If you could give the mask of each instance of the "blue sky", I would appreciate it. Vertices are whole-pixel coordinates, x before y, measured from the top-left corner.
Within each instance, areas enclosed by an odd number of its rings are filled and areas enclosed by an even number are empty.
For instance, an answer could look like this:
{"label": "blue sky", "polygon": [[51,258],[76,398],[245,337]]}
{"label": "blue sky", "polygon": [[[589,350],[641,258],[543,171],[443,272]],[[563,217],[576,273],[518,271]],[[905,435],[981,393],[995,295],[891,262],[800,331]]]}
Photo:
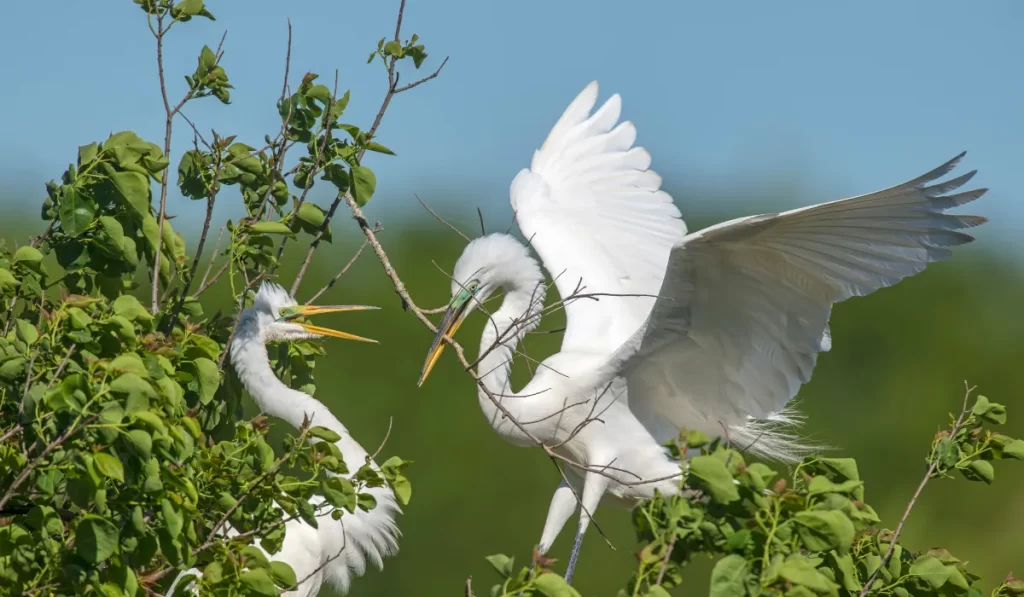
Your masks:
{"label": "blue sky", "polygon": [[[872,191],[913,178],[966,148],[965,169],[980,169],[976,184],[993,189],[970,210],[994,220],[977,234],[989,246],[1024,255],[1024,215],[1016,178],[1024,163],[1024,77],[1022,73],[1024,4],[1010,0],[970,3],[941,0],[890,2],[631,2],[603,0],[488,2],[461,0],[408,0],[404,32],[420,34],[430,53],[424,72],[451,57],[440,78],[395,100],[378,137],[400,155],[369,161],[381,181],[373,207],[379,215],[420,209],[411,193],[418,192],[461,222],[475,221],[474,206],[481,205],[490,220],[508,212],[508,185],[571,98],[592,78],[601,81],[602,95],[623,94],[625,117],[634,121],[669,189],[715,188],[757,201],[759,187],[775,180],[795,185],[793,198],[768,200],[756,207],[767,211]],[[162,120],[153,43],[142,12],[128,0],[0,2],[0,48],[4,91],[0,95],[0,176],[6,192],[26,198],[35,212],[45,180],[58,176],[75,155],[75,147],[126,128],[160,144]],[[338,68],[341,88],[353,90],[347,120],[366,126],[379,104],[385,84],[380,64],[364,64],[377,39],[392,33],[397,1],[277,0],[206,0],[218,21],[199,20],[174,29],[168,41],[166,63],[171,97],[179,97],[202,44],[214,46],[227,29],[225,66],[236,89],[231,107],[210,99],[190,104],[185,112],[205,130],[211,126],[255,145],[278,125],[273,106],[282,82],[287,16],[293,22],[292,83],[309,70],[331,81]],[[199,223],[201,208],[172,195],[170,211],[187,224]],[[192,140],[183,122],[177,129],[172,166]],[[438,192],[464,189],[474,202],[455,204]],[[698,208],[681,195],[683,214]]]}

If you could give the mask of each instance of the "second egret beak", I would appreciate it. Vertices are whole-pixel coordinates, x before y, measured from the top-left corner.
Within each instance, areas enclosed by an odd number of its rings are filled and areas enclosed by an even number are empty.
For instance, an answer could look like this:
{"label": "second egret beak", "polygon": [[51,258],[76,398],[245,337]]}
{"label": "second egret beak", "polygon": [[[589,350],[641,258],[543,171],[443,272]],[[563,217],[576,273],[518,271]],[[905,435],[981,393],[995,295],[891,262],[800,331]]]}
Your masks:
{"label": "second egret beak", "polygon": [[[338,312],[369,310],[375,310],[380,308],[374,306],[354,305],[334,305],[328,306],[306,305],[298,305],[282,309],[281,320],[291,320],[299,317]],[[340,331],[301,322],[293,322],[313,334],[350,340],[377,343],[375,340]]]}
{"label": "second egret beak", "polygon": [[468,312],[469,299],[472,295],[463,297],[461,292],[452,302],[443,317],[429,351],[417,384],[419,387],[423,384],[438,360],[446,344],[444,337],[452,338],[463,322]]}

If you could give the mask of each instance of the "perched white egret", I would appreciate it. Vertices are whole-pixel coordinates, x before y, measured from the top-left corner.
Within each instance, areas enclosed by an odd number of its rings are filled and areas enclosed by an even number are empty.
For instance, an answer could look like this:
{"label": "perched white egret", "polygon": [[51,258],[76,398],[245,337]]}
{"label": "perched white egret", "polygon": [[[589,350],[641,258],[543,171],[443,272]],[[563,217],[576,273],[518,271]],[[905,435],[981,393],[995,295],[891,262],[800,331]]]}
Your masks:
{"label": "perched white egret", "polygon": [[[342,437],[336,444],[351,475],[365,464],[368,453],[356,442],[343,424],[320,402],[308,394],[288,387],[277,378],[270,365],[266,347],[267,342],[300,340],[325,336],[371,342],[375,341],[336,330],[294,321],[298,317],[325,313],[371,309],[376,307],[358,306],[301,306],[280,286],[265,281],[256,295],[253,306],[243,311],[235,337],[230,346],[231,361],[241,380],[262,412],[283,420],[298,429],[307,417],[314,426],[326,427]],[[346,593],[353,578],[364,574],[368,562],[382,569],[384,559],[397,553],[400,533],[395,518],[401,511],[390,487],[375,487],[363,490],[376,498],[376,506],[368,511],[358,509],[336,521],[327,513],[317,517],[317,529],[299,520],[287,521],[285,538],[280,552],[266,557],[290,564],[300,585],[283,595],[307,597],[317,595],[324,583]],[[199,573],[194,568],[179,575],[174,584],[186,573]],[[173,586],[168,595],[175,594]]]}
{"label": "perched white egret", "polygon": [[[982,217],[946,215],[945,210],[977,199],[985,190],[952,193],[975,173],[931,185],[953,168],[962,155],[912,181],[874,193],[785,212],[738,218],[689,235],[679,212],[651,169],[649,152],[633,145],[637,133],[631,122],[618,123],[621,103],[616,94],[594,112],[599,87],[592,82],[569,106],[526,168],[511,183],[511,202],[521,231],[542,259],[565,304],[567,323],[560,352],[546,359],[519,393],[509,387],[510,360],[517,343],[538,324],[544,278],[526,246],[508,235],[494,234],[470,241],[455,266],[451,288],[453,297],[425,361],[419,384],[424,382],[444,347],[443,336],[451,337],[469,314],[500,287],[506,296],[481,336],[479,403],[494,430],[516,445],[535,445],[530,435],[586,468],[566,467],[571,487],[561,482],[552,499],[538,548],[545,553],[580,502],[583,507],[566,577],[571,580],[581,540],[601,497],[607,492],[631,505],[654,494],[678,494],[678,466],[661,446],[684,428],[731,440],[735,446],[774,460],[794,460],[809,449],[788,428],[794,421],[787,405],[811,375],[818,353],[830,350],[829,317],[833,304],[893,284],[950,255],[950,248],[974,239],[957,230],[983,224]],[[492,402],[488,392],[530,433],[525,433]]]}

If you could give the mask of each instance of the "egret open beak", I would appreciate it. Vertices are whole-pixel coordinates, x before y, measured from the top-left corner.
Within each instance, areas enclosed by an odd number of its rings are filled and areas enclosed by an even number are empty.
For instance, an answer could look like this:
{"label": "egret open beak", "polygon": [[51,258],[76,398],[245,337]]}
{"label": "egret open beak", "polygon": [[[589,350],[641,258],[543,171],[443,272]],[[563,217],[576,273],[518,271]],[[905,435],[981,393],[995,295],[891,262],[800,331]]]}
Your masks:
{"label": "egret open beak", "polygon": [[[306,305],[297,305],[283,309],[282,320],[290,320],[301,317],[338,312],[369,310],[375,310],[380,308],[374,306],[354,305],[334,305],[328,306]],[[293,322],[308,332],[319,335],[343,339],[374,343],[378,341],[332,329],[301,322]]]}
{"label": "egret open beak", "polygon": [[446,345],[443,337],[453,338],[468,313],[468,308],[472,294],[464,291],[454,299],[445,313],[438,327],[438,331],[432,343],[418,381],[417,385],[421,387],[438,360]]}

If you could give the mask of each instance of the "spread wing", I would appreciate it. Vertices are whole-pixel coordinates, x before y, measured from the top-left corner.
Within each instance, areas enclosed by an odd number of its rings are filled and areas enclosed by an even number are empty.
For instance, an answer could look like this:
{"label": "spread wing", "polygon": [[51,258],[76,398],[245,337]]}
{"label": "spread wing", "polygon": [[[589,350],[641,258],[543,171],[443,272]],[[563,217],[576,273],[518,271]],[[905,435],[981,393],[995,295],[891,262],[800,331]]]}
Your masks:
{"label": "spread wing", "polygon": [[511,183],[511,201],[521,231],[540,256],[563,300],[580,293],[602,296],[572,300],[566,302],[567,325],[561,350],[612,353],[645,323],[662,282],[671,247],[685,237],[685,225],[669,194],[660,190],[661,178],[650,169],[651,155],[642,147],[633,147],[637,131],[631,122],[618,123],[621,107],[620,96],[614,95],[591,115],[599,90],[596,82],[591,84],[571,103],[534,156],[530,168],[522,170]]}
{"label": "spread wing", "polygon": [[932,183],[953,169],[963,155],[916,179],[884,191],[781,213],[736,219],[689,235],[672,251],[667,274],[645,332],[638,333],[623,351],[635,351],[619,370],[628,380],[629,406],[660,441],[675,435],[682,428],[701,430],[713,437],[728,434],[735,445],[769,457],[789,460],[798,456],[799,444],[766,421],[786,420],[786,405],[810,378],[819,352],[830,350],[829,319],[833,304],[851,297],[865,295],[922,271],[927,264],[950,256],[952,247],[974,240],[960,230],[984,223],[984,217],[948,215],[944,211],[979,198],[985,189],[950,194],[974,176],[974,171],[943,183]]}

